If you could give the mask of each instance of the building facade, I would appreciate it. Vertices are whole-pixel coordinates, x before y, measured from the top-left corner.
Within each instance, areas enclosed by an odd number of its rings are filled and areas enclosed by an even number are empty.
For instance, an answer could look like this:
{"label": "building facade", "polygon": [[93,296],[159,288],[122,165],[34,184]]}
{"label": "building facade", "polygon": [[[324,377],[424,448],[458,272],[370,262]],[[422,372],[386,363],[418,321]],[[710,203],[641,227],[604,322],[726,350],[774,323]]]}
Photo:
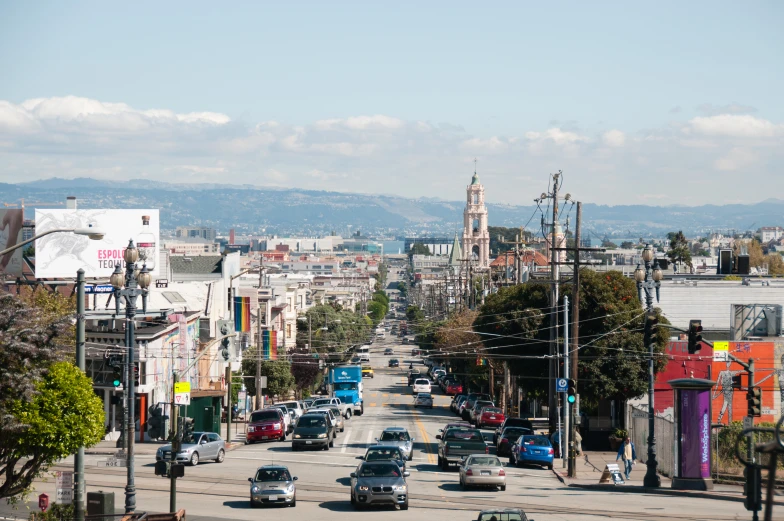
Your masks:
{"label": "building facade", "polygon": [[467,188],[467,200],[464,212],[464,224],[462,249],[469,258],[474,260],[478,268],[486,270],[489,266],[489,260],[490,240],[487,219],[487,209],[484,202],[484,188],[475,171],[471,183]]}

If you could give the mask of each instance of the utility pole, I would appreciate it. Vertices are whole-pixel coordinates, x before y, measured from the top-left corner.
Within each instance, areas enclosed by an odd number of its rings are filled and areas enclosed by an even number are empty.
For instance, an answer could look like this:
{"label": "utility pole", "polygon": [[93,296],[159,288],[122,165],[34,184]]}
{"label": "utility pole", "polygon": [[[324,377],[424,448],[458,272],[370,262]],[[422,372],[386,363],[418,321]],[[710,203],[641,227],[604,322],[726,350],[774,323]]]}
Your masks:
{"label": "utility pole", "polygon": [[[85,355],[85,274],[84,270],[80,268],[77,272],[77,280],[76,347],[76,364],[80,371],[84,372],[86,368]],[[84,521],[85,517],[85,509],[84,486],[85,481],[84,458],[84,446],[77,448],[74,458],[74,488],[73,492],[74,514],[76,521]]]}
{"label": "utility pole", "polygon": [[[560,441],[560,453],[562,461],[562,468],[566,468],[568,459],[567,455],[571,453],[571,446],[570,441],[573,439],[570,430],[570,421],[571,405],[566,398],[566,393],[563,393],[562,399],[563,415],[563,431],[560,435],[562,439]],[[570,374],[569,353],[569,334],[568,330],[569,320],[569,299],[567,295],[564,298],[564,338],[563,347],[564,367],[563,378],[565,378]]]}
{"label": "utility pole", "polygon": [[554,423],[557,403],[557,396],[555,391],[556,365],[558,330],[559,271],[558,247],[556,231],[558,227],[558,195],[561,182],[561,170],[553,176],[553,185],[551,194],[547,195],[552,201],[552,213],[550,249],[551,257],[551,284],[550,301],[551,305],[550,320],[550,353],[548,388],[548,412],[551,428]]}
{"label": "utility pole", "polygon": [[[578,377],[578,351],[580,291],[580,258],[581,226],[582,204],[578,201],[576,204],[576,223],[574,237],[575,243],[574,248],[574,263],[572,288],[571,341],[569,361],[570,378],[574,380],[576,385]],[[573,440],[572,446],[569,451],[568,474],[569,477],[576,477],[576,448]],[[578,419],[574,414],[575,407],[574,404],[570,404],[572,419],[572,430],[570,438],[575,441],[576,438],[575,433],[578,427]]]}
{"label": "utility pole", "polygon": [[[255,355],[256,357],[256,373],[255,377],[256,391],[256,407],[257,409],[261,408],[261,366],[261,356],[263,340],[262,335],[262,308],[259,304],[258,309],[257,347]],[[268,301],[265,305],[265,314],[266,312],[266,308],[269,304]]]}

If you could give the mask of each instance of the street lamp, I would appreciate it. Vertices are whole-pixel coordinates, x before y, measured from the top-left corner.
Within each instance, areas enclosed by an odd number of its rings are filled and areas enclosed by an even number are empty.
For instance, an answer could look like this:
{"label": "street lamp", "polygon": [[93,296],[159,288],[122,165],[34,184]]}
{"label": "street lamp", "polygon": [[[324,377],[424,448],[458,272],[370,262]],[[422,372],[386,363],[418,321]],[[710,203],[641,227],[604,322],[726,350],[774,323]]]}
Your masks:
{"label": "street lamp", "polygon": [[126,323],[125,338],[125,344],[127,348],[125,393],[126,397],[126,411],[124,418],[126,422],[124,435],[127,443],[127,481],[125,489],[125,514],[134,513],[136,506],[136,493],[134,479],[134,449],[135,411],[135,384],[134,380],[135,326],[136,304],[138,296],[142,296],[142,309],[146,314],[148,289],[151,282],[151,276],[145,263],[141,269],[137,269],[137,262],[139,258],[139,252],[131,238],[124,254],[125,274],[118,263],[110,278],[110,282],[114,289],[115,306],[116,314],[120,315],[120,299],[124,298]]}
{"label": "street lamp", "polygon": [[634,272],[640,301],[643,302],[643,291],[645,295],[646,322],[645,327],[647,335],[644,336],[648,341],[648,370],[649,374],[648,391],[648,449],[646,465],[647,470],[644,479],[644,487],[657,488],[662,484],[657,472],[655,439],[654,402],[654,356],[655,338],[653,334],[651,321],[654,311],[654,292],[658,303],[659,300],[661,281],[663,277],[662,270],[658,267],[658,262],[654,260],[655,254],[651,245],[647,244],[641,253],[645,268],[638,265]]}
{"label": "street lamp", "polygon": [[102,240],[105,234],[101,228],[95,227],[89,227],[85,228],[59,228],[46,231],[32,237],[0,252],[0,257],[8,253],[26,245],[44,236],[54,233],[73,233],[77,235],[87,236],[92,240]]}

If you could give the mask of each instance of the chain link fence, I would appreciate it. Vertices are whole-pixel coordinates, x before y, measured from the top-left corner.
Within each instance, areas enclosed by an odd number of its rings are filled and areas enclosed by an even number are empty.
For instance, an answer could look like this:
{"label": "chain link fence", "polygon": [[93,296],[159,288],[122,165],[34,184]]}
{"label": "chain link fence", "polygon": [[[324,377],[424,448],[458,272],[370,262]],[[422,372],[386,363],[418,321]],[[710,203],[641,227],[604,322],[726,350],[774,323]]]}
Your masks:
{"label": "chain link fence", "polygon": [[[659,473],[672,478],[674,473],[675,435],[675,422],[669,419],[658,415],[654,419],[655,424],[656,456]],[[643,463],[647,462],[648,444],[648,410],[629,405],[629,435],[635,446],[637,457]]]}

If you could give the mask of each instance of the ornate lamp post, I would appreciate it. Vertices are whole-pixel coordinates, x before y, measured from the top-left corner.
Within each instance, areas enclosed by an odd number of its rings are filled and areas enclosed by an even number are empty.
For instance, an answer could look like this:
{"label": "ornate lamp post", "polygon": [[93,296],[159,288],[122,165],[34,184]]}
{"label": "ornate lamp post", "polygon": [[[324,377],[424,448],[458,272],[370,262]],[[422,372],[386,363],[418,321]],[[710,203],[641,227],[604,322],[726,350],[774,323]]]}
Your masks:
{"label": "ornate lamp post", "polygon": [[645,292],[645,307],[646,311],[645,338],[648,342],[649,359],[648,364],[649,377],[648,396],[648,448],[646,466],[647,470],[644,479],[644,487],[659,488],[661,483],[657,470],[655,439],[654,402],[654,386],[655,382],[654,367],[654,351],[655,341],[652,329],[651,318],[654,312],[654,292],[658,303],[663,274],[654,258],[655,254],[651,245],[647,244],[642,253],[645,268],[643,269],[639,264],[635,270],[634,275],[637,285],[638,293],[641,303]]}
{"label": "ornate lamp post", "polygon": [[136,507],[136,495],[134,479],[134,449],[135,413],[135,384],[134,380],[135,372],[135,326],[136,304],[138,296],[142,296],[143,312],[146,312],[148,289],[151,282],[151,276],[145,263],[141,269],[137,269],[137,262],[139,258],[139,251],[135,246],[131,239],[124,253],[124,258],[126,269],[124,274],[118,264],[110,278],[114,291],[116,315],[120,315],[120,299],[124,298],[125,306],[126,327],[125,332],[125,344],[127,348],[126,365],[126,380],[125,384],[127,419],[124,435],[127,443],[127,480],[125,490],[125,510],[126,514],[134,512]]}

